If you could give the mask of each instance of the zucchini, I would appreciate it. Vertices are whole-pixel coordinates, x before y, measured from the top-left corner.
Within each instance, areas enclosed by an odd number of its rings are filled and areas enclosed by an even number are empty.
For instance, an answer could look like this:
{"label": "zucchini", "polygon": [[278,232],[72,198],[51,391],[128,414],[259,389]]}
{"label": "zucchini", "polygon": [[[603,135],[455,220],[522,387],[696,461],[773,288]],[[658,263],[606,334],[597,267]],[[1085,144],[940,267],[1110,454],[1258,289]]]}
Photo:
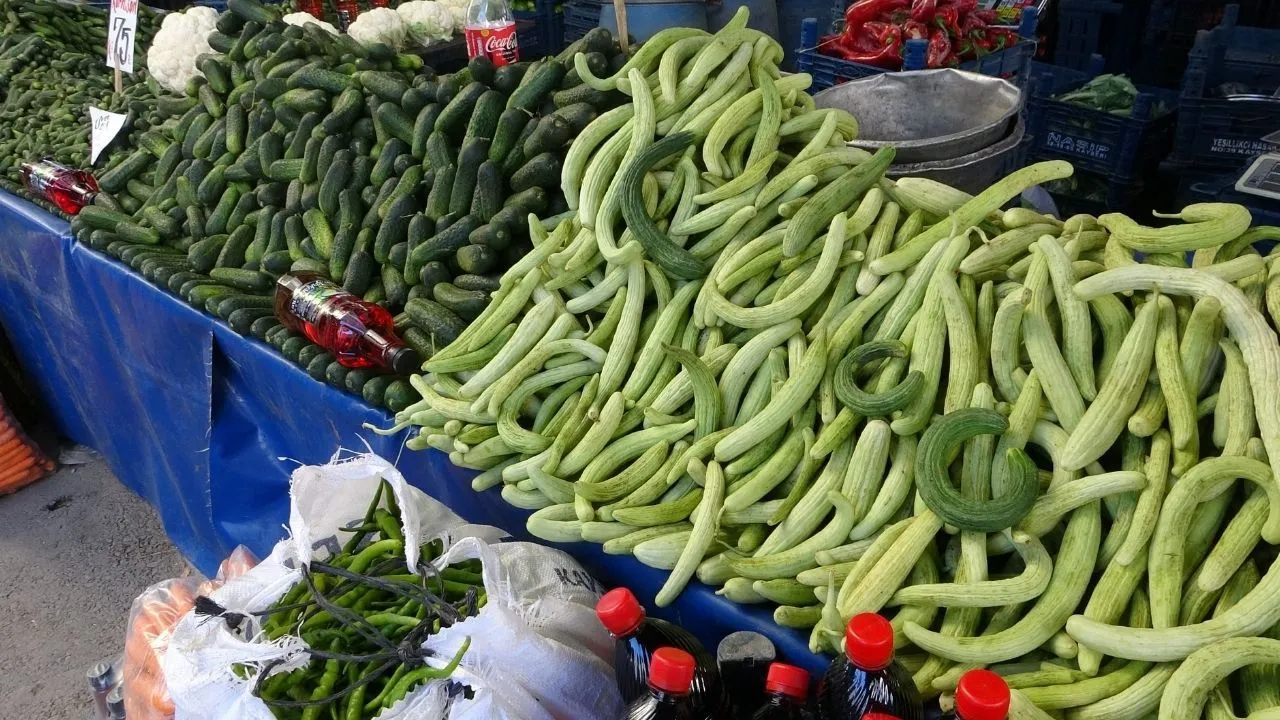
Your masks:
{"label": "zucchini", "polygon": [[515,193],[534,187],[558,187],[563,162],[557,153],[545,152],[528,161],[511,175],[510,186]]}
{"label": "zucchini", "polygon": [[435,131],[444,133],[450,136],[461,138],[480,97],[489,90],[483,83],[473,82],[464,88],[444,107],[436,121]]}
{"label": "zucchini", "polygon": [[471,206],[479,169],[488,156],[489,142],[481,138],[473,138],[464,142],[458,156],[457,168],[448,208],[449,213],[460,215],[467,212]]}
{"label": "zucchini", "polygon": [[502,93],[492,90],[483,93],[476,103],[470,117],[464,137],[464,147],[466,140],[476,138],[491,140],[494,136],[500,116],[504,112],[506,97]]}
{"label": "zucchini", "polygon": [[480,221],[486,223],[501,209],[503,200],[503,187],[504,179],[499,165],[492,161],[486,160],[479,167],[476,173],[475,182],[470,205],[470,213]]}
{"label": "zucchini", "polygon": [[405,311],[410,317],[416,326],[431,336],[438,348],[453,342],[466,326],[465,322],[453,312],[436,302],[422,298],[417,298],[406,302]]}

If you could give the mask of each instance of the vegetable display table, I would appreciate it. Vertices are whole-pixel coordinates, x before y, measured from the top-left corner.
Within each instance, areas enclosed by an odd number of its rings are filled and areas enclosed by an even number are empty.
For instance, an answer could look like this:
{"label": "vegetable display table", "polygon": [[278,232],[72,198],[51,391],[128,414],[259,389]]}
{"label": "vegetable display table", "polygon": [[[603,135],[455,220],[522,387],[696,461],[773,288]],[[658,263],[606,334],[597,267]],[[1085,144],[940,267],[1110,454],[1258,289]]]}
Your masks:
{"label": "vegetable display table", "polygon": [[[469,488],[474,472],[453,467],[439,451],[400,453],[406,434],[384,437],[362,428],[362,423],[389,426],[390,415],[313,379],[267,346],[234,333],[228,326],[154,287],[123,264],[72,241],[67,223],[12,195],[0,191],[0,325],[9,333],[23,366],[64,436],[99,450],[121,481],[155,507],[172,542],[207,575],[239,543],[264,556],[283,534],[288,518],[288,478],[295,465],[327,462],[338,448],[355,452],[373,451],[396,463],[407,479],[473,522],[495,525],[523,539],[526,512],[506,505],[495,489],[478,495]],[[688,627],[713,649],[721,637],[736,630],[754,630],[770,636],[786,659],[819,673],[828,661],[807,651],[807,634],[778,628],[767,610],[729,603],[695,581],[672,606],[654,613]],[[603,584],[629,586],[649,606],[666,575],[626,557],[605,555],[596,544],[563,545]],[[565,582],[593,583],[593,577],[566,575]]]}

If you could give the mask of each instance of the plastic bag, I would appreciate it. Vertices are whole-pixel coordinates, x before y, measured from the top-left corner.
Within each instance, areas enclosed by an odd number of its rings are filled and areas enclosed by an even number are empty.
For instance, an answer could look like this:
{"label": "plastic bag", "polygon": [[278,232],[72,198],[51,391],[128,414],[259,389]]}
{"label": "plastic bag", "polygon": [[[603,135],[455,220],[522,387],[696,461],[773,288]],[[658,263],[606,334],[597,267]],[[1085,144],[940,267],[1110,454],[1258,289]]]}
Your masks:
{"label": "plastic bag", "polygon": [[[289,533],[255,569],[212,593],[211,599],[229,612],[247,614],[270,606],[301,579],[301,564],[334,554],[350,534],[340,529],[361,517],[381,481],[387,480],[401,511],[408,565],[416,566],[419,545],[440,538],[447,549],[437,565],[467,558],[480,558],[488,602],[478,615],[432,636],[425,645],[434,654],[426,663],[442,668],[467,637],[472,641],[459,669],[449,680],[420,685],[395,706],[380,714],[379,719],[537,720],[559,718],[578,720],[614,717],[622,710],[611,667],[612,641],[593,616],[598,587],[571,557],[559,551],[528,543],[499,543],[506,534],[494,527],[468,524],[443,505],[409,485],[390,463],[372,454],[324,465],[303,467],[293,472]],[[310,662],[303,640],[289,635],[273,643],[258,641],[256,621],[245,623],[233,632],[224,621],[188,613],[179,621],[162,662],[179,720],[274,720],[269,708],[252,693],[256,677],[243,678],[231,671],[234,665],[262,666],[279,661],[274,672],[289,672]],[[470,687],[474,700],[461,700],[456,684]]]}
{"label": "plastic bag", "polygon": [[238,546],[221,564],[215,579],[208,580],[195,576],[164,581],[147,588],[132,604],[127,625],[123,671],[124,701],[127,716],[134,720],[167,720],[174,717],[175,708],[160,668],[159,658],[166,652],[175,624],[193,608],[196,596],[211,593],[227,581],[241,576],[257,564],[257,559],[245,546]]}

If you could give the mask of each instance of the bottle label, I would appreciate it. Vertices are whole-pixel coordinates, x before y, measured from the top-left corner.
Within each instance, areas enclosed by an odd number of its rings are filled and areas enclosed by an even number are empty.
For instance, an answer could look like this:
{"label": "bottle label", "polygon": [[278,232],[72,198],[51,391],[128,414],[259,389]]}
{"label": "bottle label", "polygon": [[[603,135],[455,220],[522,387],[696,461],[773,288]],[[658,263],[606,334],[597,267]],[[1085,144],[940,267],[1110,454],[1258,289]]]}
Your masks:
{"label": "bottle label", "polygon": [[297,287],[290,300],[290,311],[297,317],[308,324],[315,324],[319,319],[323,305],[331,298],[344,294],[346,291],[326,280],[316,279]]}
{"label": "bottle label", "polygon": [[894,715],[876,711],[873,711],[862,714],[862,720],[902,720]]}
{"label": "bottle label", "polygon": [[509,22],[503,26],[491,27],[465,27],[464,32],[467,47],[468,57],[472,58],[483,55],[492,61],[496,67],[519,62],[519,56],[515,22]]}

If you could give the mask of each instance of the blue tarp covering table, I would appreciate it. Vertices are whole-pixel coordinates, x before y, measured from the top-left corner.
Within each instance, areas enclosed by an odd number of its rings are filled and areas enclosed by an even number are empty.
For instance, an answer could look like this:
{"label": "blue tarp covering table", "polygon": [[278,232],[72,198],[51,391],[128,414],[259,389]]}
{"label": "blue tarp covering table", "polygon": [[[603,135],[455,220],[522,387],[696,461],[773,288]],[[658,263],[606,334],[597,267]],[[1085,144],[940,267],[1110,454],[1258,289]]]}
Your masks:
{"label": "blue tarp covering table", "polygon": [[[153,286],[125,265],[73,241],[66,223],[21,199],[0,191],[0,322],[10,335],[22,365],[65,436],[101,451],[119,479],[156,508],[172,541],[202,571],[208,573],[239,543],[264,556],[283,534],[288,517],[288,479],[294,466],[327,462],[338,448],[371,450],[395,462],[406,478],[472,522],[493,524],[523,538],[526,512],[506,505],[495,490],[477,495],[469,488],[473,472],[453,467],[442,453],[402,451],[405,434],[383,438],[362,428],[362,424],[389,425],[389,414],[315,380],[264,344],[235,334],[229,327]],[[735,606],[695,581],[673,606],[659,613],[695,631],[712,647],[727,633],[746,629],[769,634],[785,658],[818,672],[827,662],[807,652],[807,634],[777,628],[765,607]],[[665,575],[627,557],[607,556],[596,545],[581,543],[565,547],[603,584],[630,586],[649,606]]]}

